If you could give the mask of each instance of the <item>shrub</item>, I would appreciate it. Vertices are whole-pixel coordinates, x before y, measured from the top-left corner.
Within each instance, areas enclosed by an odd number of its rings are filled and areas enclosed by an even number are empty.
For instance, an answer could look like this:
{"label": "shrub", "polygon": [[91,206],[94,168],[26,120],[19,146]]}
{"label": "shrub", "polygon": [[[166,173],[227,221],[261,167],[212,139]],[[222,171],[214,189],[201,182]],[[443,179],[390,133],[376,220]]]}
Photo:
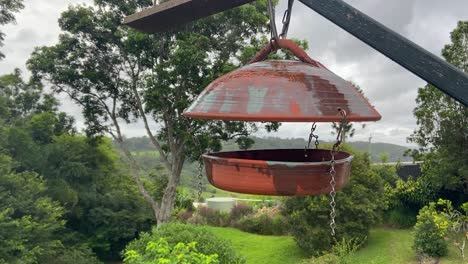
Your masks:
{"label": "shrub", "polygon": [[[384,201],[383,190],[383,181],[371,168],[369,159],[366,154],[354,153],[355,158],[352,163],[352,168],[350,181],[348,185],[336,194],[336,239],[339,241],[345,238],[346,240],[355,239],[360,242],[365,242],[368,236],[371,226],[379,222],[381,218]],[[284,202],[283,213],[286,216],[291,227],[290,232],[294,236],[298,246],[310,254],[316,256],[330,250],[335,243],[330,234],[329,219],[330,209],[330,199],[328,195],[322,195],[318,196],[298,197],[289,198]]]}
{"label": "shrub", "polygon": [[410,228],[414,226],[416,222],[416,218],[417,212],[414,211],[414,209],[409,208],[403,205],[400,205],[395,207],[388,212],[387,213],[387,224],[389,224],[394,227],[399,228]]}
{"label": "shrub", "polygon": [[157,242],[161,238],[165,238],[171,248],[181,242],[187,244],[193,242],[197,242],[197,246],[198,252],[207,255],[217,254],[219,262],[229,264],[245,263],[245,260],[236,253],[229,242],[223,239],[217,237],[207,229],[203,227],[183,224],[168,224],[158,228],[154,228],[152,232],[142,234],[140,238],[131,242],[126,248],[126,251],[133,250],[139,252],[144,252],[145,249],[150,241]]}
{"label": "shrub", "polygon": [[177,213],[177,219],[179,220],[183,223],[187,223],[189,219],[193,216],[193,211],[186,210],[182,210]]}
{"label": "shrub", "polygon": [[224,227],[229,225],[229,214],[226,212],[221,211],[213,209],[206,207],[200,207],[196,214],[200,216],[203,219],[200,219],[203,224],[207,224],[211,226],[215,226]]}
{"label": "shrub", "polygon": [[438,257],[445,256],[448,252],[447,244],[444,239],[449,223],[448,216],[443,213],[437,212],[436,203],[431,202],[428,206],[423,207],[420,211],[417,217],[417,222],[415,226],[415,231],[413,249],[415,249],[418,254],[423,255],[427,255],[431,257]]}
{"label": "shrub", "polygon": [[215,264],[219,263],[217,254],[207,255],[197,252],[196,246],[196,242],[186,244],[182,243],[178,243],[172,248],[164,238],[160,238],[157,242],[149,241],[147,246],[142,251],[130,250],[125,251],[124,256],[124,262],[128,264],[148,264],[146,263],[163,264],[171,263],[178,264],[188,263],[195,264]]}
{"label": "shrub", "polygon": [[253,208],[250,206],[244,203],[240,203],[236,205],[231,209],[230,216],[231,221],[236,221],[242,218],[243,217],[253,213]]}
{"label": "shrub", "polygon": [[243,231],[251,233],[266,235],[284,235],[288,233],[288,225],[287,221],[285,217],[281,215],[271,216],[265,213],[260,214],[247,216],[238,221],[238,222],[235,226]]}

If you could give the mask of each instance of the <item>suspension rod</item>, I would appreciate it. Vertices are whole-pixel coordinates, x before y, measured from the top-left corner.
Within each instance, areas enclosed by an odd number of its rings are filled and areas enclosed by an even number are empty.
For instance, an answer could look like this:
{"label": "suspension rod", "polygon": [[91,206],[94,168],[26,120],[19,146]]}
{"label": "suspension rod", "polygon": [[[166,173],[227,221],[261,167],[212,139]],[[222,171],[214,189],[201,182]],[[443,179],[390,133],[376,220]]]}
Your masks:
{"label": "suspension rod", "polygon": [[450,64],[385,26],[363,13],[341,0],[299,0],[305,5],[367,44],[405,68],[434,86],[466,106],[468,105],[468,75]]}

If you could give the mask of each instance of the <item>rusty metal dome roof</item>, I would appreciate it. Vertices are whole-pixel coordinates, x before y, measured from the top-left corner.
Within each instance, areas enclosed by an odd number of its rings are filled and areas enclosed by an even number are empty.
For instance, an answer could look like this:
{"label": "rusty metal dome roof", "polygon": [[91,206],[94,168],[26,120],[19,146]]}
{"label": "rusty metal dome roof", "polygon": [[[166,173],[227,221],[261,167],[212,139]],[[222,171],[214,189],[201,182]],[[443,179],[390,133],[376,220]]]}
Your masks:
{"label": "rusty metal dome roof", "polygon": [[347,113],[347,121],[375,121],[380,120],[381,116],[354,85],[338,76],[319,63],[311,59],[304,53],[299,57],[303,61],[264,61],[254,62],[218,78],[207,87],[184,113],[186,117],[209,119],[268,122],[266,121],[287,122],[338,122],[342,119],[337,113],[338,108],[344,109]]}

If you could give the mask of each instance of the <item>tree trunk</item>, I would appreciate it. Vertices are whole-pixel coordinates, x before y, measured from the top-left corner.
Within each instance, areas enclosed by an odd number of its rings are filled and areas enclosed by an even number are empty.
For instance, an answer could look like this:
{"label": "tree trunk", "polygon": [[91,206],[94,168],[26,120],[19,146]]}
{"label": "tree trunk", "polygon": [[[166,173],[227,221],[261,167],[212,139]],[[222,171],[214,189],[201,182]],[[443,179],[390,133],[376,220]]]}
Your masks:
{"label": "tree trunk", "polygon": [[133,178],[134,178],[138,189],[140,193],[141,193],[145,200],[151,207],[156,222],[158,222],[158,213],[160,210],[158,203],[151,196],[146,190],[143,184],[139,175],[138,168],[138,166],[135,160],[128,149],[124,144],[120,144],[127,158],[130,162],[131,173]]}
{"label": "tree trunk", "polygon": [[111,134],[115,140],[117,140],[130,164],[131,174],[135,181],[138,189],[147,203],[149,204],[153,212],[154,218],[157,223],[158,214],[160,207],[159,205],[147,191],[142,182],[139,173],[138,169],[138,165],[132,154],[125,143],[123,137],[121,133],[119,124],[115,115],[111,115],[113,122],[117,132],[117,135]]}
{"label": "tree trunk", "polygon": [[159,212],[157,216],[157,223],[158,227],[167,223],[170,219],[175,203],[177,187],[180,181],[181,173],[185,158],[185,155],[182,154],[181,157],[175,157],[173,163],[173,167],[168,183],[161,201],[161,207],[159,208]]}

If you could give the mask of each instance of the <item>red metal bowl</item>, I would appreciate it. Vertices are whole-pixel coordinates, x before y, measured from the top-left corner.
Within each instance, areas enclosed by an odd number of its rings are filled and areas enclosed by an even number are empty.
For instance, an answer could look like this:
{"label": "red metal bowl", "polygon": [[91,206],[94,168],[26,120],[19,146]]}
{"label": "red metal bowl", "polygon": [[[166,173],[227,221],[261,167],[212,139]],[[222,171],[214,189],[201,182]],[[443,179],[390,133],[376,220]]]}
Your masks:
{"label": "red metal bowl", "polygon": [[[227,191],[250,194],[294,196],[315,195],[329,193],[331,189],[330,183],[331,177],[329,172],[331,167],[330,163],[331,157],[330,150],[314,149],[306,151],[302,149],[272,149],[270,150],[255,150],[211,153],[203,155],[207,176],[210,183],[216,187]],[[343,188],[347,183],[350,174],[352,155],[346,152],[339,151],[335,156],[336,190]]]}

